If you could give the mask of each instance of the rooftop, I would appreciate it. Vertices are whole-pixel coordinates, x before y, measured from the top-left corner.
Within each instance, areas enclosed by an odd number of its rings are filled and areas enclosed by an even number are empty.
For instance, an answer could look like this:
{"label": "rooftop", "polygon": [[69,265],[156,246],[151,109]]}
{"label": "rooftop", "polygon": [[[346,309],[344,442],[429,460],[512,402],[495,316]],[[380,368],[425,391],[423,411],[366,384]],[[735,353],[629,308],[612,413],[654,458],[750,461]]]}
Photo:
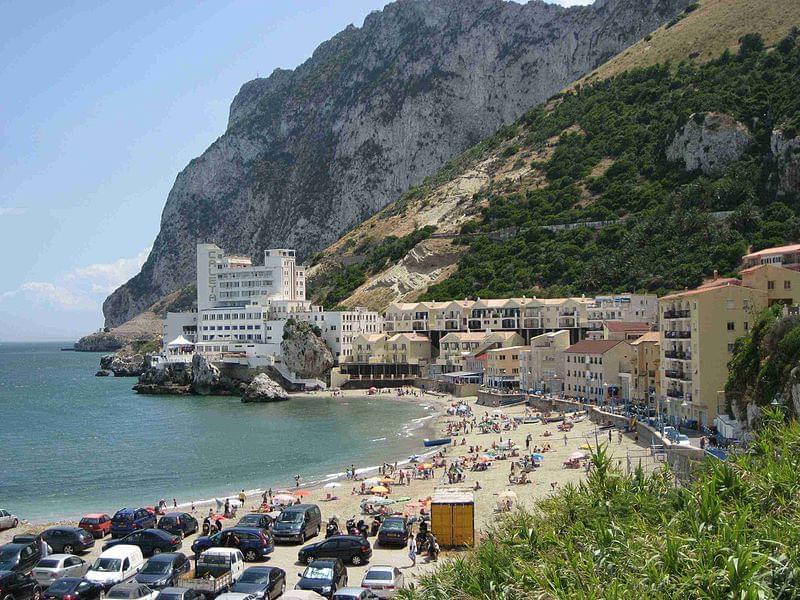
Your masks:
{"label": "rooftop", "polygon": [[787,253],[800,252],[800,244],[790,244],[792,245],[787,245],[769,248],[748,254],[743,257],[745,260],[758,258],[770,255]]}
{"label": "rooftop", "polygon": [[610,350],[619,344],[624,343],[620,340],[582,340],[564,350],[567,353],[594,354],[603,354]]}
{"label": "rooftop", "polygon": [[651,330],[651,325],[646,322],[640,322],[610,321],[604,321],[604,326],[611,332],[621,332],[638,331],[647,332]]}
{"label": "rooftop", "polygon": [[641,336],[635,340],[628,342],[632,345],[638,345],[642,343],[647,343],[660,342],[660,332],[654,331],[649,331]]}

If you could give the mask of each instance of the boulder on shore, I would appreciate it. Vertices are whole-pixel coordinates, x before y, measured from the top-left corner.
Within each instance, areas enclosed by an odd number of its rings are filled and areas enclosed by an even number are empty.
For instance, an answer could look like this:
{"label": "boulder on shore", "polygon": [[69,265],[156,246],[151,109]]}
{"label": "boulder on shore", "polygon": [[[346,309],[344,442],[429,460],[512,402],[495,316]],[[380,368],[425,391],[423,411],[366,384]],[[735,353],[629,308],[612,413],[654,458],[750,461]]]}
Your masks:
{"label": "boulder on shore", "polygon": [[331,351],[312,325],[306,322],[289,319],[284,325],[284,331],[281,349],[284,364],[300,378],[309,378],[324,379],[335,362]]}
{"label": "boulder on shore", "polygon": [[244,387],[242,395],[242,402],[268,402],[286,400],[290,399],[287,392],[277,383],[264,373],[260,373],[254,377],[252,381]]}

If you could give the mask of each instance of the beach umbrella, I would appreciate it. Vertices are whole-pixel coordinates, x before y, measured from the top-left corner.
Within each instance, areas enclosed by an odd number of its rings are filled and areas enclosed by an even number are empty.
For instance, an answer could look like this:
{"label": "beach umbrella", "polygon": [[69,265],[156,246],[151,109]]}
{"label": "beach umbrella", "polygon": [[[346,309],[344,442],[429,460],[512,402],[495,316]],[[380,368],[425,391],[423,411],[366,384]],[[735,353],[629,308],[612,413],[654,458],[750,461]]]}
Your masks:
{"label": "beach umbrella", "polygon": [[375,477],[371,477],[366,479],[362,482],[366,485],[364,486],[368,486],[378,485],[380,482],[379,478]]}
{"label": "beach umbrella", "polygon": [[333,488],[337,488],[342,486],[342,484],[337,482],[331,482],[324,485],[324,488],[332,489]]}
{"label": "beach umbrella", "polygon": [[377,494],[388,493],[389,489],[387,487],[379,485],[377,485],[372,487],[370,491]]}
{"label": "beach umbrella", "polygon": [[293,494],[293,496],[301,498],[309,496],[309,492],[306,490],[296,490]]}
{"label": "beach umbrella", "polygon": [[503,499],[516,500],[517,496],[516,492],[510,490],[506,490],[498,495],[498,498]]}
{"label": "beach umbrella", "polygon": [[581,451],[577,451],[573,453],[569,456],[569,460],[577,460],[585,458],[585,453]]}
{"label": "beach umbrella", "polygon": [[278,494],[273,497],[273,500],[279,504],[289,504],[293,503],[296,499],[292,495],[286,494]]}
{"label": "beach umbrella", "polygon": [[542,454],[538,453],[535,453],[531,455],[531,458],[534,460],[544,460],[544,456]]}
{"label": "beach umbrella", "polygon": [[392,504],[396,503],[394,502],[396,501],[388,498],[380,497],[375,500],[369,503],[371,504],[379,506],[383,506]]}
{"label": "beach umbrella", "polygon": [[291,493],[289,490],[285,489],[276,489],[278,490],[274,490],[273,494],[276,495],[282,495],[280,494],[290,495]]}
{"label": "beach umbrella", "polygon": [[385,484],[394,484],[394,479],[390,477],[384,477],[380,479],[379,482]]}

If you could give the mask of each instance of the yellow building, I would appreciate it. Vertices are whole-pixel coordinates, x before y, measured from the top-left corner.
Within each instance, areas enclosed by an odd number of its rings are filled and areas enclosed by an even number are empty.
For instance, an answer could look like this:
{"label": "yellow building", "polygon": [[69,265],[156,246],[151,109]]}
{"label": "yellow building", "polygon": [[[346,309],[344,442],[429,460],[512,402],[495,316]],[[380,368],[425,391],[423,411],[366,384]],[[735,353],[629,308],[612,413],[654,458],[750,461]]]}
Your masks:
{"label": "yellow building", "polygon": [[378,364],[386,362],[386,341],[389,337],[383,333],[375,333],[373,334],[360,334],[355,337],[353,341],[353,352],[347,359],[348,362],[367,364]]}
{"label": "yellow building", "polygon": [[563,390],[564,380],[564,352],[570,345],[570,333],[566,329],[542,334],[531,339],[530,345],[520,352],[520,390],[538,390],[546,392],[559,392]]}
{"label": "yellow building", "polygon": [[527,349],[529,347],[520,345],[514,346],[496,348],[486,351],[486,369],[484,380],[487,386],[492,388],[515,389],[519,388],[520,356],[520,352]]}
{"label": "yellow building", "polygon": [[622,401],[629,399],[628,395],[623,398],[621,373],[626,374],[630,368],[633,351],[629,343],[621,340],[583,340],[564,350],[565,364],[565,384],[564,395],[568,397],[581,398],[600,404],[614,400]]}
{"label": "yellow building", "polygon": [[631,373],[632,379],[631,400],[637,404],[652,405],[661,395],[661,383],[660,362],[661,358],[660,343],[660,333],[656,331],[646,333],[637,339],[630,342],[633,352]]}
{"label": "yellow building", "polygon": [[385,342],[385,362],[396,364],[423,365],[428,363],[431,358],[431,344],[428,338],[419,334],[413,333],[399,333],[388,338]]}
{"label": "yellow building", "polygon": [[456,371],[463,371],[466,367],[466,359],[479,347],[488,334],[484,332],[452,332],[445,335],[440,339],[439,348],[439,356],[436,362],[441,373],[448,373]]}

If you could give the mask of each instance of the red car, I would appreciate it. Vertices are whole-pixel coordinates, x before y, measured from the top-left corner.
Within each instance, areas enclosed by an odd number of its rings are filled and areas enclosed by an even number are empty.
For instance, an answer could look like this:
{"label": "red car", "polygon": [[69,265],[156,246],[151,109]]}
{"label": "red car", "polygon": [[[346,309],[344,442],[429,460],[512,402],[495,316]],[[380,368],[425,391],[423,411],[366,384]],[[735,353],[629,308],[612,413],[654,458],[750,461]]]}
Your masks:
{"label": "red car", "polygon": [[111,532],[112,521],[110,515],[103,513],[91,513],[84,516],[79,523],[79,527],[91,533],[96,538],[102,538]]}

